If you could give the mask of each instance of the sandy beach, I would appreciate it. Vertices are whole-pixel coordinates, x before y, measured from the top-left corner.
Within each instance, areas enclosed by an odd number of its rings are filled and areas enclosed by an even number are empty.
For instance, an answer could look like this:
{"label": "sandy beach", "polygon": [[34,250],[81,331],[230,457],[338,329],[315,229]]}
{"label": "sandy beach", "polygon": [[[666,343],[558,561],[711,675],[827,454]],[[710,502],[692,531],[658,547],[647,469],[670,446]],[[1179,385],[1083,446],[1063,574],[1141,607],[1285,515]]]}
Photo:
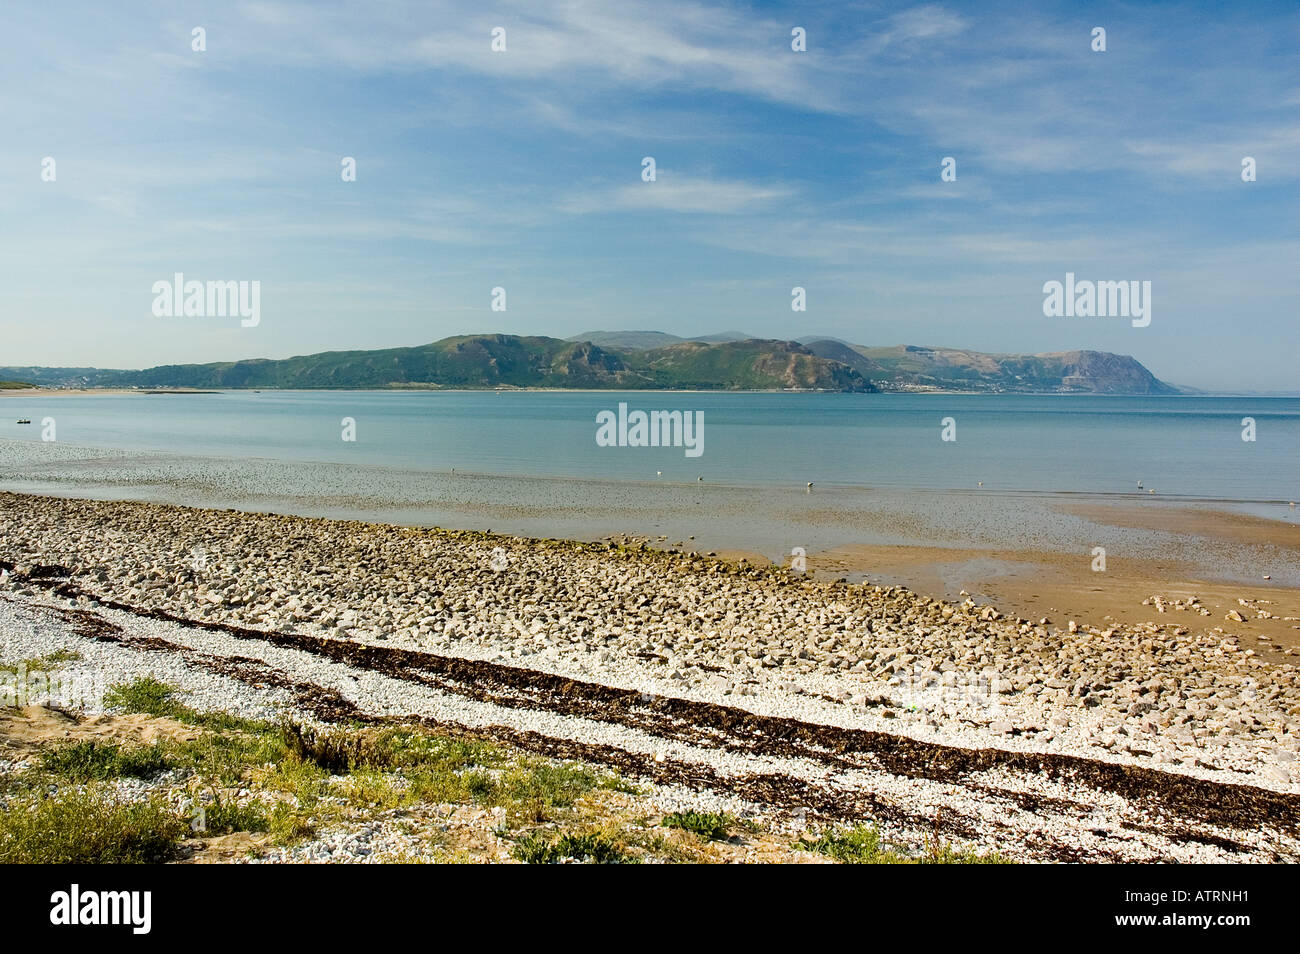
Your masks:
{"label": "sandy beach", "polygon": [[[1172,557],[1128,556],[1111,548],[1105,570],[1095,570],[1091,552],[1066,553],[1027,549],[986,549],[916,546],[846,546],[808,555],[808,570],[820,578],[868,579],[902,585],[931,597],[958,596],[964,591],[1021,615],[1132,624],[1164,615],[1153,603],[1157,596],[1170,605],[1195,597],[1207,613],[1197,613],[1196,624],[1218,626],[1233,623],[1233,631],[1257,641],[1259,654],[1273,661],[1300,654],[1300,589],[1265,579],[1274,565],[1300,560],[1300,528],[1291,523],[1186,505],[1150,509],[1097,503],[1086,507],[1057,504],[1062,511],[1081,515],[1096,525],[1157,531],[1195,542],[1207,556],[1241,544],[1271,554],[1254,583],[1228,582],[1203,561]],[[732,551],[727,556],[760,560],[760,554]]]}
{"label": "sandy beach", "polygon": [[[1020,860],[1297,860],[1300,798],[1300,682],[1292,659],[1254,635],[1259,622],[1224,619],[1211,594],[1166,594],[1119,614],[1025,616],[1002,603],[934,599],[900,587],[816,580],[775,566],[756,566],[636,544],[573,542],[127,502],[88,501],[0,493],[6,654],[29,656],[75,646],[96,656],[90,672],[117,680],[157,670],[195,702],[259,715],[280,707],[322,720],[386,718],[456,725],[553,755],[563,752],[653,783],[683,799],[783,825],[876,823],[899,844],[919,845],[936,832],[964,847]],[[897,558],[895,569],[926,562],[918,552]]]}

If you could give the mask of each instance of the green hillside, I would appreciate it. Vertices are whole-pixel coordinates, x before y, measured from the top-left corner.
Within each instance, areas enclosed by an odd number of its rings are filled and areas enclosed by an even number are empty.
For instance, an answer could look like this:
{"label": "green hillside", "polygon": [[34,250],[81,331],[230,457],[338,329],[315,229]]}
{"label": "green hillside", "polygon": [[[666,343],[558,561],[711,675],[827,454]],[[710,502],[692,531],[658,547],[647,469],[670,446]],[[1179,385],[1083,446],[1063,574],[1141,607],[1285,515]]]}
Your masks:
{"label": "green hillside", "polygon": [[724,387],[730,389],[813,389],[843,391],[870,391],[875,389],[854,370],[836,362],[818,357],[794,342],[756,339],[715,343],[687,342],[630,354],[626,358],[635,367],[665,388],[698,389]]}
{"label": "green hillside", "polygon": [[29,369],[42,384],[61,386],[216,389],[221,388],[311,389],[330,388],[426,388],[717,389],[730,390],[799,388],[868,391],[873,388],[852,370],[818,357],[794,343],[754,340],[713,344],[685,343],[656,350],[621,353],[582,341],[497,334],[450,337],[428,345],[367,351],[328,352],[278,360],[260,359],[193,365],[166,365],[139,371],[80,369]]}
{"label": "green hillside", "polygon": [[655,332],[599,332],[603,341],[621,341],[622,347],[583,340],[497,334],[457,336],[414,347],[330,352],[287,358],[155,367],[141,371],[78,368],[0,367],[0,379],[52,387],[186,388],[198,389],[273,388],[448,388],[452,389],[507,388],[757,390],[804,389],[859,392],[882,390],[947,390],[985,392],[1148,394],[1178,393],[1132,357],[1094,351],[1075,351],[1033,355],[986,354],[965,350],[911,346],[867,347],[827,338],[798,342],[749,338],[735,341],[731,332],[688,341]]}
{"label": "green hillside", "polygon": [[138,372],[115,372],[104,383],[110,386],[231,388],[373,388],[408,387],[470,388],[511,387],[598,388],[645,386],[645,382],[627,368],[618,356],[589,344],[568,342],[553,338],[504,335],[457,336],[427,345],[367,351],[340,351],[276,360],[260,359],[212,364],[162,366]]}
{"label": "green hillside", "polygon": [[875,381],[887,379],[892,375],[879,364],[866,356],[852,346],[834,339],[821,339],[807,342],[804,346],[815,355],[841,363],[855,370],[865,378]]}

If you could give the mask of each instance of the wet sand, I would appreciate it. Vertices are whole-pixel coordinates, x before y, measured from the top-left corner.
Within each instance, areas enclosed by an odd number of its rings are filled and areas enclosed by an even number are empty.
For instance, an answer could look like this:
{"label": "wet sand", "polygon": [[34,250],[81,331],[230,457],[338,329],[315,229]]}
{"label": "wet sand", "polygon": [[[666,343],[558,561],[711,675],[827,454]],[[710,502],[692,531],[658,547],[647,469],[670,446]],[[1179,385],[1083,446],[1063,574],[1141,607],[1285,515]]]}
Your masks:
{"label": "wet sand", "polygon": [[[1069,553],[1029,550],[908,546],[848,545],[808,554],[808,571],[816,577],[899,585],[936,598],[956,598],[964,592],[1005,612],[1062,625],[1071,620],[1096,626],[1156,621],[1181,625],[1198,634],[1226,626],[1245,637],[1261,657],[1273,661],[1300,654],[1300,589],[1263,578],[1270,566],[1262,562],[1257,582],[1226,582],[1206,573],[1204,562],[1128,555],[1112,547],[1107,551],[1104,571],[1094,570],[1092,550]],[[1217,549],[1245,544],[1288,560],[1300,559],[1300,525],[1228,512],[1202,509],[1187,504],[1163,505],[1159,509],[1103,504],[1059,506],[1098,525],[1173,533],[1198,546],[1211,561]],[[1169,605],[1163,614],[1151,600],[1158,595],[1169,604],[1196,597],[1210,615]],[[764,563],[762,554],[734,549],[726,555]],[[1242,620],[1226,618],[1234,611]]]}
{"label": "wet sand", "polygon": [[1086,504],[1059,504],[1058,509],[1108,526],[1155,530],[1202,536],[1209,539],[1257,545],[1262,544],[1300,552],[1300,507],[1279,510],[1288,519],[1270,519],[1190,504],[1157,504],[1153,506],[1090,503]]}

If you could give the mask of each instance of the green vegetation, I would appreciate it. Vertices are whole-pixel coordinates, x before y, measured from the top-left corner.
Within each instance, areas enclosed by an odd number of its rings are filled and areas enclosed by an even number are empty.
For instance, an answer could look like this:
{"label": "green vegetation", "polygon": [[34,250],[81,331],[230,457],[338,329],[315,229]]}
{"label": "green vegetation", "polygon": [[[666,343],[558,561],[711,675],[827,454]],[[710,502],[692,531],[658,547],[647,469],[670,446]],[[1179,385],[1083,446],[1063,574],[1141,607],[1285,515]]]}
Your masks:
{"label": "green vegetation", "polygon": [[105,706],[129,712],[160,716],[173,716],[185,709],[174,701],[174,690],[167,684],[151,676],[140,678],[129,684],[115,684],[110,687],[104,698]]}
{"label": "green vegetation", "polygon": [[0,389],[25,389],[34,387],[34,385],[25,382],[0,380]]}
{"label": "green vegetation", "polygon": [[[252,785],[278,795],[276,804],[258,817],[256,829],[241,819],[242,830],[267,830],[282,844],[307,836],[325,823],[342,820],[348,813],[404,809],[426,803],[476,804],[487,808],[505,807],[508,816],[525,823],[542,823],[571,808],[580,797],[595,790],[631,791],[620,778],[580,764],[556,763],[510,753],[491,743],[467,737],[447,736],[405,727],[316,727],[243,720],[217,713],[199,713],[179,702],[171,686],[150,676],[111,688],[105,699],[115,709],[166,717],[214,731],[191,741],[160,743],[156,747],[107,751],[80,745],[75,752],[51,754],[47,769],[80,778],[128,774],[147,765],[190,769],[197,777],[229,785]],[[209,811],[209,831],[215,824]]]}
{"label": "green vegetation", "polygon": [[723,813],[680,812],[667,815],[663,820],[663,826],[673,828],[680,828],[694,833],[705,840],[722,840],[728,838],[728,829],[736,823],[730,815]]}
{"label": "green vegetation", "polygon": [[[218,713],[199,713],[180,702],[172,686],[151,677],[112,687],[109,696],[116,709],[171,719],[194,728],[168,727],[172,737],[145,744],[97,739],[69,741],[43,748],[29,767],[0,777],[5,806],[0,816],[0,862],[151,862],[180,857],[187,837],[266,832],[269,840],[283,845],[311,836],[324,827],[380,817],[420,835],[440,858],[462,862],[483,849],[483,809],[493,809],[493,834],[513,841],[512,857],[530,863],[636,863],[649,859],[683,862],[728,860],[740,842],[731,832],[760,833],[757,826],[717,812],[687,811],[665,815],[660,822],[639,813],[646,806],[615,796],[636,791],[616,775],[581,763],[549,761],[465,735],[439,734],[417,726],[367,725],[322,727],[244,719]],[[954,864],[1003,862],[1000,857],[957,851],[937,838],[919,855],[885,845],[874,828],[833,829],[793,847],[847,863]],[[163,772],[175,773],[160,782],[169,790],[147,801],[124,802],[115,781],[124,778],[156,779]],[[37,662],[51,666],[61,662],[52,655]]]}
{"label": "green vegetation", "polygon": [[825,855],[841,863],[854,864],[996,864],[1009,863],[996,854],[982,855],[971,852],[957,852],[950,845],[936,840],[928,844],[925,852],[918,856],[910,855],[886,847],[882,842],[877,829],[859,826],[851,829],[840,829],[828,831],[815,841],[797,843],[796,847]]}
{"label": "green vegetation", "polygon": [[690,342],[649,352],[622,352],[595,345],[540,336],[484,334],[451,337],[427,345],[366,351],[330,352],[277,360],[257,359],[196,365],[172,365],[137,371],[78,369],[29,369],[47,385],[72,381],[91,387],[280,388],[378,388],[401,387],[463,388],[569,388],[586,389],[679,388],[726,389],[812,387],[840,390],[872,390],[853,370],[817,357],[792,341]]}
{"label": "green vegetation", "polygon": [[12,800],[0,817],[0,864],[93,864],[156,863],[170,860],[178,855],[178,842],[187,831],[186,824],[159,801],[119,804],[96,789],[70,791],[47,797],[30,797]]}
{"label": "green vegetation", "polygon": [[174,767],[186,769],[191,773],[202,778],[208,778],[225,785],[233,786],[242,782],[254,767],[263,766],[285,756],[268,729],[262,732],[233,731],[216,733],[205,733],[192,740],[164,743],[164,751]]}
{"label": "green vegetation", "polygon": [[280,728],[280,739],[288,755],[298,761],[310,763],[332,775],[341,775],[358,768],[395,768],[391,752],[385,747],[379,745],[374,737],[339,730],[319,731],[288,722]]}
{"label": "green vegetation", "polygon": [[852,368],[817,356],[802,346],[788,341],[750,339],[711,343],[685,342],[651,350],[627,353],[624,359],[659,387],[677,389],[696,389],[759,390],[792,388],[843,391],[874,391],[874,387]]}
{"label": "green vegetation", "polygon": [[827,832],[814,842],[795,845],[825,855],[841,863],[856,864],[874,864],[907,863],[911,860],[897,853],[883,850],[877,829],[861,826],[848,830]]}
{"label": "green vegetation", "polygon": [[274,727],[271,723],[237,717],[221,712],[200,713],[175,699],[175,689],[153,676],[139,678],[128,684],[113,684],[105,694],[104,701],[106,707],[129,713],[137,713],[168,718],[201,728],[217,731],[231,730],[260,733],[269,731]]}
{"label": "green vegetation", "polygon": [[252,803],[243,805],[230,801],[223,801],[217,793],[214,803],[203,805],[203,827],[198,834],[205,835],[220,835],[238,832],[264,832],[270,830],[270,820],[265,810],[258,805]]}
{"label": "green vegetation", "polygon": [[943,390],[1155,394],[1178,393],[1131,357],[1095,351],[1077,351],[1032,355],[984,354],[966,350],[912,346],[870,347],[826,339],[797,342],[748,338],[727,334],[686,341],[657,332],[602,332],[592,340],[491,334],[457,336],[413,347],[323,353],[277,360],[259,359],[198,365],[161,366],[137,372],[76,368],[0,368],[0,374],[20,374],[43,386],[166,388],[472,388],[687,389],[733,390],[794,388],[851,391],[917,387]]}
{"label": "green vegetation", "polygon": [[533,759],[524,759],[502,774],[489,797],[497,804],[507,805],[514,803],[529,806],[540,806],[544,809],[568,807],[584,794],[597,789],[630,791],[631,787],[616,776],[603,773],[584,765],[568,763],[555,764]]}
{"label": "green vegetation", "polygon": [[550,864],[559,863],[569,858],[594,864],[617,864],[638,863],[638,859],[626,852],[624,846],[605,832],[591,832],[578,834],[564,833],[557,837],[535,832],[520,840],[511,852],[515,858],[528,864]]}
{"label": "green vegetation", "polygon": [[74,782],[100,781],[123,777],[150,778],[174,766],[164,745],[159,743],[125,747],[115,743],[92,741],[81,741],[42,752],[42,763],[45,770]]}

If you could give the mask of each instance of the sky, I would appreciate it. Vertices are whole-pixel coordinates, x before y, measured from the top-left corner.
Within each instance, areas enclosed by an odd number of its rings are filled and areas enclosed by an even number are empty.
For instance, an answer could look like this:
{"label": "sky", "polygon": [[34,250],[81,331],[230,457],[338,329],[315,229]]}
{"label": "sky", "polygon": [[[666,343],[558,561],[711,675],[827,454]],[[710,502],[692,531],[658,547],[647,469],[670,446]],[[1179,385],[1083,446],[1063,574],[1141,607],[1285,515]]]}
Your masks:
{"label": "sky", "polygon": [[[1014,353],[1093,349],[1133,355],[1165,381],[1215,390],[1300,390],[1300,5],[1292,3],[756,3],[598,0],[463,2],[56,2],[7,6],[0,41],[0,365],[136,367],[420,344],[457,334],[497,332],[565,337],[596,329],[654,329],[690,337],[730,329],[781,339],[823,334],[869,345],[917,344]],[[1044,316],[1044,284],[1070,272],[1079,280],[1151,281],[1151,320]],[[190,281],[260,281],[260,319],[155,316],[153,285],[180,272]],[[805,288],[806,311],[791,310],[793,287]],[[1243,158],[1255,159],[1255,182],[1242,181]],[[505,311],[492,310],[492,289],[505,288]],[[956,180],[942,181],[944,157],[955,159]],[[643,181],[643,158],[654,157],[655,181]],[[345,156],[356,160],[355,182],[341,175]],[[1094,27],[1105,29],[1105,52],[1094,51]],[[794,28],[805,32],[806,51],[792,50]],[[493,29],[504,29],[505,50],[493,51]]]}

